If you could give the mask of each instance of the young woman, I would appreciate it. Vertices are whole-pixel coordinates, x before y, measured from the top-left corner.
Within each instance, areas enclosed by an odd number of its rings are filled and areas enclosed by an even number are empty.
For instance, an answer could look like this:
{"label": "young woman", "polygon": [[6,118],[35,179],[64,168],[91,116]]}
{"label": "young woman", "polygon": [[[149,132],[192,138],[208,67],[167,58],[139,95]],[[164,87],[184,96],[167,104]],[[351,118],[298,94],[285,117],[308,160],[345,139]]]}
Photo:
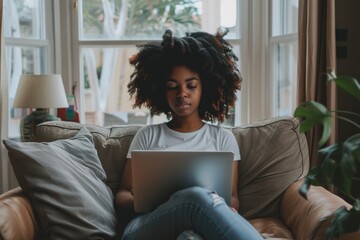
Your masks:
{"label": "young woman", "polygon": [[[144,106],[149,108],[151,115],[165,113],[170,121],[165,123],[147,126],[138,131],[130,147],[122,185],[116,197],[119,211],[124,218],[133,218],[127,226],[123,235],[123,239],[175,239],[186,230],[192,230],[193,234],[204,239],[262,239],[258,232],[243,218],[237,212],[239,205],[237,189],[238,163],[240,156],[238,145],[233,134],[224,128],[210,124],[205,122],[222,122],[235,102],[236,96],[236,91],[240,89],[241,79],[239,71],[236,65],[237,58],[233,53],[231,46],[223,37],[228,31],[219,29],[215,35],[202,32],[191,33],[181,38],[173,37],[171,31],[167,30],[163,36],[163,40],[160,44],[150,43],[141,46],[138,53],[131,58],[130,62],[135,68],[128,86],[130,95],[135,98],[134,108]],[[233,165],[233,184],[231,206],[227,206],[223,199],[209,189],[194,187],[178,191],[171,196],[169,200],[150,213],[136,216],[133,212],[133,198],[131,191],[131,153],[133,149],[194,150],[225,151],[232,151],[235,157]],[[126,208],[132,211],[126,213]]]}

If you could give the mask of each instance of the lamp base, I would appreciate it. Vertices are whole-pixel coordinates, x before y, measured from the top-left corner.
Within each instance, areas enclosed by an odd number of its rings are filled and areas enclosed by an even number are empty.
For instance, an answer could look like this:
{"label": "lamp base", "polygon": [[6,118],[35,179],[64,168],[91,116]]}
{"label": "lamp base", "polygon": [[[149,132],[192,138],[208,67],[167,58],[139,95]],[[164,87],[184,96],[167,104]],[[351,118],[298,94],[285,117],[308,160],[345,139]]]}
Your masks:
{"label": "lamp base", "polygon": [[49,114],[49,109],[37,109],[24,118],[22,120],[20,125],[21,141],[25,142],[30,141],[34,133],[35,129],[37,125],[47,121],[53,121],[60,120],[59,118],[53,115]]}

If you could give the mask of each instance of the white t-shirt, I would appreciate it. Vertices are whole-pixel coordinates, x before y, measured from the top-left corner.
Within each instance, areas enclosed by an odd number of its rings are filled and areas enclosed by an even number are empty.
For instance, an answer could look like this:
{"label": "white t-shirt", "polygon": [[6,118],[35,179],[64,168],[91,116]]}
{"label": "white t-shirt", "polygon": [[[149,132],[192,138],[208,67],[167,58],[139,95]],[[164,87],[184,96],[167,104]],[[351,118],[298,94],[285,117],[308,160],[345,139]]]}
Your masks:
{"label": "white t-shirt", "polygon": [[235,138],[231,131],[222,127],[205,123],[199,130],[192,132],[184,133],[175,131],[169,128],[164,122],[160,124],[150,125],[144,127],[138,131],[133,140],[128,151],[127,158],[131,158],[131,150],[181,150],[204,151],[229,151],[234,153],[234,160],[241,160],[239,147]]}

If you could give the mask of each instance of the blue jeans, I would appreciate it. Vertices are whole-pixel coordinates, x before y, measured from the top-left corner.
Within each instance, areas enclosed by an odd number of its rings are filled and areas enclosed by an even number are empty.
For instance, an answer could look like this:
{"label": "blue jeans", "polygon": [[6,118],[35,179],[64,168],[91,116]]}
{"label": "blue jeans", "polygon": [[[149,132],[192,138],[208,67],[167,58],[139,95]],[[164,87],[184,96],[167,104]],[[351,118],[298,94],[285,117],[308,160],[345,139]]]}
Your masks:
{"label": "blue jeans", "polygon": [[191,229],[207,240],[215,239],[244,240],[263,239],[254,227],[247,221],[237,213],[231,210],[224,200],[215,193],[209,190],[199,187],[191,187],[174,193],[167,202],[161,205],[152,212],[138,216],[131,221],[127,226],[121,239],[175,239],[185,230]]}

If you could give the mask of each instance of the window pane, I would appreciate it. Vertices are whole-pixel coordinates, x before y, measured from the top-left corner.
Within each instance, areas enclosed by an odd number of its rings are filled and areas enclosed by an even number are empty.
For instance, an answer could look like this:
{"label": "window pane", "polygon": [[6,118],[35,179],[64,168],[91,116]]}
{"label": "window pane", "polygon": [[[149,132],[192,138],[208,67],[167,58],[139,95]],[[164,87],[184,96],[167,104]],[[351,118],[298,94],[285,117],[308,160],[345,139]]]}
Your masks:
{"label": "window pane", "polygon": [[275,95],[274,99],[275,103],[275,115],[280,116],[288,116],[292,115],[295,107],[296,102],[297,70],[297,45],[295,41],[291,43],[283,43],[275,44],[274,49],[274,57],[273,61],[274,65],[274,77],[273,75],[274,83],[274,88]]}
{"label": "window pane", "polygon": [[44,61],[45,57],[45,47],[6,47],[6,60],[9,78],[9,91],[10,97],[14,97],[17,87],[18,82],[21,74],[31,74],[35,73],[39,74],[45,72],[45,65]]}
{"label": "window pane", "polygon": [[239,38],[240,36],[240,28],[238,25],[238,15],[237,13],[239,1],[235,0],[221,0],[220,3],[220,9],[221,13],[220,20],[220,26],[224,27],[229,28],[230,32],[229,33],[226,37],[229,38]]}
{"label": "window pane", "polygon": [[298,28],[297,24],[298,12],[298,0],[272,0],[272,36],[276,36],[294,33],[296,33]]}
{"label": "window pane", "polygon": [[4,0],[4,29],[5,37],[24,38],[43,39],[45,34],[44,33],[44,25],[45,21],[43,7],[43,0]]}
{"label": "window pane", "polygon": [[134,0],[130,1],[114,0],[105,1],[97,0],[79,0],[81,12],[79,18],[80,39],[85,40],[94,39],[106,39],[110,40],[127,39],[159,39],[166,29],[171,29],[175,35],[179,35],[183,36],[186,32],[205,30],[213,32],[221,25],[235,30],[230,32],[233,35],[238,34],[239,30],[235,28],[237,16],[236,12],[237,0],[208,1],[204,5],[202,0],[190,0],[186,1],[180,0],[170,1],[166,0],[158,1]]}
{"label": "window pane", "polygon": [[9,81],[9,107],[10,111],[9,128],[9,137],[11,138],[20,136],[20,120],[28,114],[29,109],[23,109],[13,108],[13,103],[21,74],[31,74],[38,73],[36,74],[45,73],[45,65],[44,61],[45,57],[45,48],[41,47],[6,47],[5,49],[7,68],[9,71],[7,72]]}
{"label": "window pane", "polygon": [[127,85],[130,79],[130,76],[133,71],[133,67],[129,64],[128,59],[138,50],[133,46],[129,47],[111,48],[81,48],[81,54],[83,59],[81,68],[83,69],[83,78],[85,90],[85,110],[86,122],[99,125],[127,124],[132,123],[146,124],[149,113],[147,109],[132,109],[132,101],[127,91]]}
{"label": "window pane", "polygon": [[[241,112],[240,110],[239,99],[240,91],[238,91],[237,96],[237,105],[232,108],[229,112],[229,116],[224,121],[221,125],[228,126],[232,127],[236,125],[239,125],[240,121],[236,121],[235,116]],[[237,57],[238,57],[238,61],[237,64],[241,75],[241,69],[240,46],[238,45],[233,45],[233,50]],[[238,110],[235,109],[238,108]]]}

